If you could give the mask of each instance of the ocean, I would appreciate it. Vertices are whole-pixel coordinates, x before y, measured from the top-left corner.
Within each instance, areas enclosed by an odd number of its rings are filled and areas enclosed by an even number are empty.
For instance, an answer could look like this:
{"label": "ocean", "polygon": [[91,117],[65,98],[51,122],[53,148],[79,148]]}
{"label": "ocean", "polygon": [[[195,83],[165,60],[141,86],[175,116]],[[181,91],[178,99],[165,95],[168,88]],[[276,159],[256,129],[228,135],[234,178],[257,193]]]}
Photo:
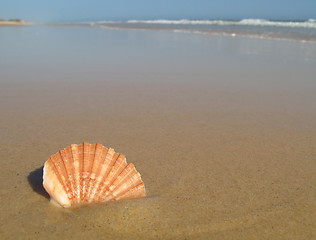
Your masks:
{"label": "ocean", "polygon": [[97,27],[108,28],[141,29],[146,30],[164,30],[178,32],[182,32],[202,34],[214,34],[218,35],[241,36],[260,38],[285,40],[304,41],[316,42],[316,19],[309,19],[305,21],[274,21],[262,19],[223,20],[190,20],[186,19],[178,20],[166,20],[162,19],[160,20],[138,20],[116,21],[101,21],[82,23]]}

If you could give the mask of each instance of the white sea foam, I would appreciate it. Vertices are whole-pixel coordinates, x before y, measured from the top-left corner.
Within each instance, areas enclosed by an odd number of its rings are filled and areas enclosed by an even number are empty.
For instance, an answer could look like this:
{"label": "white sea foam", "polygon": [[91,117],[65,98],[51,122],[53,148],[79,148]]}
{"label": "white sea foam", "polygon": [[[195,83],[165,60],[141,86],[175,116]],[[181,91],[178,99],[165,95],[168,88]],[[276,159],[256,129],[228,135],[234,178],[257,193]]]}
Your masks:
{"label": "white sea foam", "polygon": [[160,19],[156,20],[128,20],[127,23],[133,23],[152,24],[181,24],[200,25],[208,25],[217,24],[221,25],[226,23],[225,22],[229,23],[233,23],[233,21],[214,20],[190,20],[186,19],[178,20],[171,20]]}
{"label": "white sea foam", "polygon": [[286,27],[293,27],[312,28],[316,28],[316,22],[314,21],[310,21],[311,19],[308,20],[303,22],[285,21],[271,21],[263,19],[244,19],[240,21],[239,20],[238,24],[243,25],[263,26],[267,26]]}
{"label": "white sea foam", "polygon": [[156,20],[128,20],[127,23],[138,24],[161,24],[192,25],[237,25],[260,26],[283,27],[291,27],[312,28],[316,28],[316,19],[310,19],[306,21],[273,21],[262,19],[245,19],[238,21],[216,20],[190,20],[186,19],[178,20],[171,20],[160,19]]}

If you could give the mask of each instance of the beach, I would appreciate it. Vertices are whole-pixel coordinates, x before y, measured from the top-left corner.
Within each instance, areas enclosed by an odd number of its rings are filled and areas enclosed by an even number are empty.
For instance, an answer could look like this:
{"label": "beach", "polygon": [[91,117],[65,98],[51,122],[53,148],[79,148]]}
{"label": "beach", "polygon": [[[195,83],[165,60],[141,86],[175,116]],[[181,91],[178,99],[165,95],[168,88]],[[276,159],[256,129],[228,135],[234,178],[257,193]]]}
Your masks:
{"label": "beach", "polygon": [[30,22],[26,22],[20,19],[16,19],[12,20],[0,20],[0,27],[16,26],[23,26],[35,24],[35,23]]}
{"label": "beach", "polygon": [[[109,29],[81,26],[42,26],[22,28],[2,28],[0,43],[0,142],[0,239],[71,239],[75,238],[122,239],[314,239],[316,234],[315,178],[316,166],[316,84],[315,80],[316,44],[308,42],[199,34],[165,31]],[[148,193],[146,198],[90,206],[77,209],[61,209],[51,203],[41,184],[41,168],[50,155],[74,143],[79,144],[84,141],[102,144],[126,155],[127,161],[133,163],[141,174]]]}

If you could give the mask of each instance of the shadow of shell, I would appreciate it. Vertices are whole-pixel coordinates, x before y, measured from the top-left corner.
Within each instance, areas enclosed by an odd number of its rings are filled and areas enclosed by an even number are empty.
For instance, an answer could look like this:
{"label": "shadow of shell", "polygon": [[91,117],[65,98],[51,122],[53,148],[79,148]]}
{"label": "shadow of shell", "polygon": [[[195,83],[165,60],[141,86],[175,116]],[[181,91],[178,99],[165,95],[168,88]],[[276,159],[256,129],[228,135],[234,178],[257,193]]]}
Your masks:
{"label": "shadow of shell", "polygon": [[27,178],[29,183],[33,190],[35,192],[39,194],[48,199],[50,199],[50,197],[48,193],[46,191],[43,186],[43,166],[31,172],[30,173]]}

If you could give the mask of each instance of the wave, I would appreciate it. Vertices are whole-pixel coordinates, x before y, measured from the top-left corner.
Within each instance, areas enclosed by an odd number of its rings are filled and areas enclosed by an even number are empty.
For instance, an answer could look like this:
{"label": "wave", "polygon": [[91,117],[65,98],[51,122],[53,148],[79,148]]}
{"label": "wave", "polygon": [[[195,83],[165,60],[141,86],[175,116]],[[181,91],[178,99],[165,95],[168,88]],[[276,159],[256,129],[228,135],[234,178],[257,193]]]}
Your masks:
{"label": "wave", "polygon": [[270,39],[289,40],[316,43],[316,19],[309,19],[305,21],[274,21],[263,19],[254,19],[230,20],[191,20],[187,19],[175,20],[159,19],[157,20],[134,20],[108,21],[86,22],[82,24],[88,24],[93,27],[97,27],[111,29],[126,29],[171,31],[180,32],[202,34],[212,34],[230,36],[253,37],[257,38]]}
{"label": "wave", "polygon": [[189,19],[173,20],[159,19],[157,20],[130,20],[126,21],[127,23],[136,24],[163,24],[186,25],[239,25],[256,26],[260,26],[283,27],[289,27],[312,28],[316,28],[316,19],[309,19],[306,21],[274,21],[263,19],[244,19],[239,21],[217,20],[187,20]]}
{"label": "wave", "polygon": [[310,19],[306,21],[302,22],[296,21],[273,21],[262,19],[244,19],[238,22],[240,25],[244,25],[263,26],[267,26],[286,27],[293,27],[312,28],[316,28],[316,21],[312,21],[315,19]]}

